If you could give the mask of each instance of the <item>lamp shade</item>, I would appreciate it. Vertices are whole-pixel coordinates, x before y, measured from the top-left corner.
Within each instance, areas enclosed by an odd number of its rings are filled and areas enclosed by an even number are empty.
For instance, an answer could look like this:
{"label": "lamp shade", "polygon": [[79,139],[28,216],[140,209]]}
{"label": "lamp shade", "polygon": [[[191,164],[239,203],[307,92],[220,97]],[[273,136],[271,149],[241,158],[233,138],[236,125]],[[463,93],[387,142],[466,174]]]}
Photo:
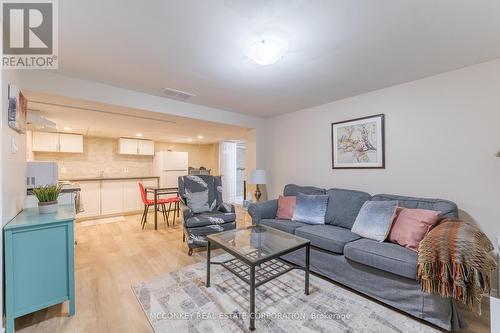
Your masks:
{"label": "lamp shade", "polygon": [[251,172],[249,179],[249,183],[252,184],[265,184],[267,183],[267,179],[265,170],[255,170]]}

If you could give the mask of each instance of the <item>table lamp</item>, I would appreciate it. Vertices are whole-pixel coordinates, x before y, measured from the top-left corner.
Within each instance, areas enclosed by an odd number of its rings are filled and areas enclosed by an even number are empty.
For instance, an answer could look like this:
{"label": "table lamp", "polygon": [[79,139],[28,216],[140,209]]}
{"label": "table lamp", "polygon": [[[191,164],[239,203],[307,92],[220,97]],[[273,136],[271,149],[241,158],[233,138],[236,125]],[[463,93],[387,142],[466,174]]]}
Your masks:
{"label": "table lamp", "polygon": [[255,196],[255,197],[258,203],[259,201],[261,196],[261,192],[259,186],[259,185],[263,185],[267,183],[267,179],[265,170],[253,170],[250,175],[249,182],[249,183],[254,184],[256,185]]}

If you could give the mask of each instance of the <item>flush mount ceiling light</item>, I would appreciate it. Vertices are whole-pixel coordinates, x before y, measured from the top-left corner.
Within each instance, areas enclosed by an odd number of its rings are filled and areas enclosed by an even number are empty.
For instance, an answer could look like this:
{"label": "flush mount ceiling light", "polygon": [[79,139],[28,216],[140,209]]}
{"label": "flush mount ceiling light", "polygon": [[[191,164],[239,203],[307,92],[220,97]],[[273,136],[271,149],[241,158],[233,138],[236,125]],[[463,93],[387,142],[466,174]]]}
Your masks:
{"label": "flush mount ceiling light", "polygon": [[251,60],[260,65],[271,65],[281,60],[288,49],[288,43],[283,39],[279,37],[271,35],[265,35],[253,39],[248,43],[246,49],[245,53]]}
{"label": "flush mount ceiling light", "polygon": [[198,139],[202,139],[205,138],[201,135],[198,135],[197,137]]}
{"label": "flush mount ceiling light", "polygon": [[136,137],[142,137],[143,136],[142,133],[136,133]]}

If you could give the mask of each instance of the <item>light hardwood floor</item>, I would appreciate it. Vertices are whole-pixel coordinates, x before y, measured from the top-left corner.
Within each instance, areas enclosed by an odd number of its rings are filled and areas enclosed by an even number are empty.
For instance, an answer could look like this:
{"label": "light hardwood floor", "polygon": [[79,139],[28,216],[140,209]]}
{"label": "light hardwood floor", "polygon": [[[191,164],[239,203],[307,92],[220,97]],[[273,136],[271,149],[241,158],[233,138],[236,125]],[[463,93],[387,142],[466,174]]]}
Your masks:
{"label": "light hardwood floor", "polygon": [[[204,251],[195,251],[192,257],[187,255],[187,247],[182,241],[182,230],[179,218],[175,226],[167,227],[160,218],[159,230],[155,231],[152,225],[153,216],[150,214],[146,228],[143,232],[139,226],[140,215],[127,216],[125,222],[120,222],[86,227],[76,224],[75,235],[78,242],[75,251],[76,315],[71,318],[67,316],[68,309],[67,304],[54,306],[17,319],[16,324],[16,332],[101,332],[105,333],[132,332],[152,332],[150,325],[132,291],[131,286],[163,274],[206,259]],[[489,332],[489,311],[488,304],[484,305],[483,316],[479,317],[468,313],[466,319],[470,326],[465,332]],[[250,218],[243,209],[237,208],[238,227],[251,224]],[[215,250],[215,255],[223,252]]]}

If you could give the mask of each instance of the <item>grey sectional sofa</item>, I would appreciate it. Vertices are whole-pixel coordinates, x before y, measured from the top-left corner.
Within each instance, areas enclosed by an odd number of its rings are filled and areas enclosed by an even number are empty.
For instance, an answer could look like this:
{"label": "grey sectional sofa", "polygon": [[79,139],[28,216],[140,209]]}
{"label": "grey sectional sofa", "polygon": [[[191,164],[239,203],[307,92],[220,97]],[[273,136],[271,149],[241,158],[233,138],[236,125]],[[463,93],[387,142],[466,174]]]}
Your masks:
{"label": "grey sectional sofa", "polygon": [[[284,189],[284,196],[295,196],[299,193],[310,194],[329,194],[329,202],[324,225],[313,225],[287,220],[279,220],[275,218],[278,204],[277,199],[250,205],[248,210],[254,224],[263,224],[311,240],[311,270],[400,310],[447,330],[455,330],[465,326],[454,301],[421,291],[420,283],[416,281],[417,253],[393,243],[376,241],[362,238],[350,230],[363,203],[368,200],[398,200],[400,206],[410,208],[420,208],[440,211],[442,217],[454,218],[458,216],[457,204],[446,200],[417,198],[384,194],[371,195],[364,192],[334,188],[328,190],[314,187],[289,184]],[[297,264],[304,264],[304,253],[300,251],[285,255],[284,259]]]}

